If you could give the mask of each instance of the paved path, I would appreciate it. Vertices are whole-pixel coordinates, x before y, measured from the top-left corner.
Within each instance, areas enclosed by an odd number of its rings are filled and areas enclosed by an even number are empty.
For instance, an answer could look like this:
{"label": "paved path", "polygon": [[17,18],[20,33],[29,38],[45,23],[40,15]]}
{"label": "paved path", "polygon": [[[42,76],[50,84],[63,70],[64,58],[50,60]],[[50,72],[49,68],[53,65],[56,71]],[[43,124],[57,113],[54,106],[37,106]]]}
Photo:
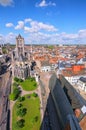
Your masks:
{"label": "paved path", "polygon": [[0,93],[0,130],[2,130],[6,129],[7,115],[9,105],[7,104],[10,104],[6,101],[8,101],[8,96],[10,92],[10,88],[11,80],[10,74],[11,73],[7,72],[2,75],[1,76],[1,80]]}

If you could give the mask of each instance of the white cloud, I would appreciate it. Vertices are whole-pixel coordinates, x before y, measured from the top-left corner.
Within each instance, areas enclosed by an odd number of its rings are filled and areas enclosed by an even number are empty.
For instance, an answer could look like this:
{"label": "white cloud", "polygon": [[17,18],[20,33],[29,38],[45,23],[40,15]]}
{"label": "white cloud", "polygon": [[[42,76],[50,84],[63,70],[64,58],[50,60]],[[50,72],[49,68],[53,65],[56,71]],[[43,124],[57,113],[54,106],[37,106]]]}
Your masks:
{"label": "white cloud", "polygon": [[52,6],[56,6],[56,3],[51,2],[51,1],[47,3],[46,0],[42,0],[39,4],[37,3],[36,2],[36,7],[43,7]]}
{"label": "white cloud", "polygon": [[15,34],[11,32],[9,33],[5,36],[5,43],[9,43],[14,44],[15,42],[15,40],[16,34]]}
{"label": "white cloud", "polygon": [[22,21],[18,21],[18,25],[15,26],[15,28],[16,30],[21,29],[25,28],[24,27],[24,22]]}
{"label": "white cloud", "polygon": [[14,26],[13,23],[8,23],[4,26],[9,27],[13,27]]}
{"label": "white cloud", "polygon": [[0,45],[4,43],[4,37],[1,33],[0,36]]}
{"label": "white cloud", "polygon": [[23,21],[18,21],[18,24],[14,27],[16,30],[23,29],[25,33],[34,32],[44,31],[53,32],[57,31],[59,29],[56,28],[52,25],[46,24],[42,22],[35,21],[29,18],[27,19],[26,19]]}
{"label": "white cloud", "polygon": [[[48,33],[44,33],[40,32],[36,33],[30,33],[28,37],[28,42],[30,42],[32,44],[71,44],[69,45],[74,44],[78,44],[76,45],[81,44],[86,44],[86,40],[86,36],[83,34],[84,31],[84,34],[86,30],[80,31],[82,30],[79,31],[75,34],[67,34],[66,32],[58,33],[57,32],[52,34]],[[84,35],[85,37],[83,37],[81,38],[82,35]]]}
{"label": "white cloud", "polygon": [[33,30],[38,31],[39,31],[43,30],[53,32],[58,30],[52,25],[46,24],[42,22],[32,21],[30,24],[33,29]]}
{"label": "white cloud", "polygon": [[[86,31],[85,28],[82,32],[82,30],[79,31],[75,34],[67,34],[66,32],[58,33],[57,32],[49,33],[48,32],[44,33],[39,31],[37,32],[32,32],[34,31],[30,29],[32,28],[27,27],[29,28],[24,29],[30,32],[24,35],[26,36],[22,35],[24,37],[26,45],[27,43],[30,44],[86,44],[86,35],[85,35],[84,35],[85,32]],[[11,43],[15,43],[15,39],[17,35],[11,32],[10,33],[5,36],[5,35],[0,34],[0,44],[3,43],[7,43],[7,42]],[[83,38],[83,35],[85,36]]]}
{"label": "white cloud", "polygon": [[24,28],[24,32],[27,33],[33,33],[38,31],[32,28],[30,28],[26,26]]}
{"label": "white cloud", "polygon": [[80,38],[86,38],[86,29],[82,29],[84,30],[79,30],[79,32],[78,33]]}
{"label": "white cloud", "polygon": [[15,34],[11,32],[6,35],[0,34],[0,44],[11,43],[11,44],[15,44],[15,42],[16,34]]}
{"label": "white cloud", "polygon": [[60,35],[62,39],[66,40],[70,40],[77,39],[78,38],[78,34],[68,34],[64,32],[62,33],[60,34],[62,35]]}
{"label": "white cloud", "polygon": [[4,7],[8,6],[12,6],[14,3],[14,1],[12,0],[0,0],[0,5],[4,6]]}
{"label": "white cloud", "polygon": [[33,20],[30,18],[28,18],[23,21],[26,23],[31,22]]}
{"label": "white cloud", "polygon": [[52,25],[45,24],[41,22],[39,22],[38,25],[39,28],[42,29],[49,31],[57,31],[57,29]]}
{"label": "white cloud", "polygon": [[[12,23],[8,23],[7,22],[6,27],[11,27],[13,26],[15,30],[22,30],[25,36],[29,35],[28,36],[28,43],[37,44],[81,44],[79,43],[83,44],[86,44],[86,29],[82,29],[78,31],[78,32],[74,34],[75,33],[71,33],[69,34],[65,32],[59,33],[57,28],[55,26],[41,22],[36,21],[31,19],[32,18],[26,18],[28,19],[24,19],[23,21],[18,21],[18,23],[15,27]],[[10,35],[8,35],[4,37],[4,36],[0,34],[0,38],[1,42],[3,41],[7,42],[5,41],[10,41],[12,44],[13,38],[15,41],[15,35],[11,33],[8,34]],[[26,37],[23,36],[25,39],[26,42]]]}
{"label": "white cloud", "polygon": [[28,37],[28,43],[35,44],[57,44],[58,42],[59,36],[60,35],[56,33],[54,34],[50,34],[39,32],[37,33],[30,33]]}

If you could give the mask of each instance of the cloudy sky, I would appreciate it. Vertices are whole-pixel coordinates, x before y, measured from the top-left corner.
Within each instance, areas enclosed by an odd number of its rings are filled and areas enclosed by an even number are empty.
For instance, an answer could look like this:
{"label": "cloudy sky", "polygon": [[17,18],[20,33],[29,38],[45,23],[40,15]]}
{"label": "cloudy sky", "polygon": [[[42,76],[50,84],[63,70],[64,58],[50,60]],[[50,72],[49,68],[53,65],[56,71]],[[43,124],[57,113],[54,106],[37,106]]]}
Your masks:
{"label": "cloudy sky", "polygon": [[19,34],[20,34],[24,37],[26,45],[27,44],[73,44],[86,44],[86,0],[0,0],[0,44],[8,42],[15,44],[15,37]]}

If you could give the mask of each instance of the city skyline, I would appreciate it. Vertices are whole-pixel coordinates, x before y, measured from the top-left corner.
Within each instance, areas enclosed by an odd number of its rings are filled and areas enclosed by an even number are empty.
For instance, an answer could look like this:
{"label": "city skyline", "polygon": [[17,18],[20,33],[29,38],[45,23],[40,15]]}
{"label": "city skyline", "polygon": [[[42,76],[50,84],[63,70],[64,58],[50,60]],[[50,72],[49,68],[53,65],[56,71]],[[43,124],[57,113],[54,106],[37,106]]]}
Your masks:
{"label": "city skyline", "polygon": [[27,0],[4,0],[0,0],[0,44],[8,42],[15,44],[15,38],[19,33],[23,36],[25,40],[25,44],[86,44],[86,22],[85,24],[86,18],[86,8],[85,10],[86,5],[86,1],[84,0],[83,1],[79,0],[35,0],[37,1],[31,0],[33,1]]}

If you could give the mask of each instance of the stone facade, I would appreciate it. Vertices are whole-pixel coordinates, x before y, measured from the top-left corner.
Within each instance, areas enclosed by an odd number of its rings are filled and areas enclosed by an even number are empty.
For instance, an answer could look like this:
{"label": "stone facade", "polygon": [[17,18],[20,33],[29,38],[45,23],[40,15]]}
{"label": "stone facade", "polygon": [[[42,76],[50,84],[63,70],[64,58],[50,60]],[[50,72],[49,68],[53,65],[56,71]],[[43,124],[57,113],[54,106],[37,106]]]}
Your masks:
{"label": "stone facade", "polygon": [[26,79],[29,75],[29,66],[26,64],[22,66],[20,64],[19,67],[16,63],[14,70],[14,76],[19,78],[22,79]]}
{"label": "stone facade", "polygon": [[2,46],[0,46],[0,56],[2,53]]}
{"label": "stone facade", "polygon": [[22,79],[26,79],[30,74],[30,72],[28,71],[30,71],[29,67],[28,58],[28,53],[27,55],[24,49],[24,37],[23,39],[19,33],[18,37],[16,37],[16,48],[15,49],[12,53],[12,59],[13,63],[12,68],[13,77],[17,77]]}
{"label": "stone facade", "polygon": [[16,37],[16,55],[17,59],[21,56],[25,57],[24,51],[25,53],[24,48],[24,37],[23,39],[19,33],[18,37]]}

